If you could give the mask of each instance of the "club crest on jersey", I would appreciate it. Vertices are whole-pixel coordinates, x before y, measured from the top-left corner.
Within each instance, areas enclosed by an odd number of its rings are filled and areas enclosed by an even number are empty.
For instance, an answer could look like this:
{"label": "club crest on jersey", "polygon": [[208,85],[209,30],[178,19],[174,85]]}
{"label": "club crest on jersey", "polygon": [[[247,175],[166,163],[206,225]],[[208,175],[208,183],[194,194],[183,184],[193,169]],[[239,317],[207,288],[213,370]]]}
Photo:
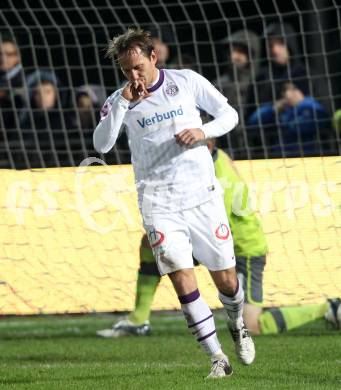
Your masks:
{"label": "club crest on jersey", "polygon": [[155,230],[157,229],[153,229],[149,231],[148,236],[151,247],[154,248],[160,245],[164,240],[164,235],[162,232]]}
{"label": "club crest on jersey", "polygon": [[227,225],[223,223],[220,223],[216,230],[215,229],[215,234],[217,238],[223,240],[227,240],[227,237],[228,239],[230,233],[229,229]]}
{"label": "club crest on jersey", "polygon": [[179,89],[175,83],[171,82],[168,82],[165,91],[167,95],[172,96],[178,95]]}

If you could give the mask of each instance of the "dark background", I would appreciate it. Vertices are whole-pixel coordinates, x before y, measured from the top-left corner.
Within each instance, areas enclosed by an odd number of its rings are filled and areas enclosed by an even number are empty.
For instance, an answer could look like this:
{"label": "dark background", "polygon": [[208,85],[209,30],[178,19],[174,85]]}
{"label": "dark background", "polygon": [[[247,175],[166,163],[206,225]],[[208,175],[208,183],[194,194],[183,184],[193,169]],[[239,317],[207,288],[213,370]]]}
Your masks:
{"label": "dark background", "polygon": [[109,93],[119,85],[122,79],[118,68],[104,58],[104,49],[108,40],[128,26],[139,24],[143,27],[156,26],[170,45],[172,58],[185,53],[193,54],[200,73],[211,79],[215,79],[217,68],[211,65],[221,61],[216,43],[238,29],[248,28],[263,36],[266,26],[272,22],[288,22],[297,30],[303,61],[307,61],[317,75],[327,75],[329,89],[334,101],[334,109],[341,106],[341,57],[340,0],[253,0],[197,1],[119,0],[21,1],[1,0],[0,33],[14,35],[21,49],[23,63],[27,71],[38,68],[53,68],[61,80],[65,88],[71,88],[86,83],[92,83],[105,85]]}

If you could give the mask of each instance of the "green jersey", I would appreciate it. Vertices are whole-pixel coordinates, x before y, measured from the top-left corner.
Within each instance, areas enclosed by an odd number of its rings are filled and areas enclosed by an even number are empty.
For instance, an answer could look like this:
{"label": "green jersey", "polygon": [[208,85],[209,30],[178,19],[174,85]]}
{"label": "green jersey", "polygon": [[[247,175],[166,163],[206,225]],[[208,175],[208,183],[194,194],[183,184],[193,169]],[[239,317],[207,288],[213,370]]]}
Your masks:
{"label": "green jersey", "polygon": [[[244,215],[236,215],[233,211],[233,202],[242,211],[246,211],[248,199],[248,189],[245,183],[241,178],[236,170],[232,165],[228,155],[218,148],[213,155],[216,176],[223,186],[224,192],[224,202],[232,233],[234,242],[234,247],[236,256],[244,256],[249,257],[266,255],[267,251],[267,245],[265,235],[255,212],[249,212]],[[241,199],[236,198],[236,196],[240,198],[239,194],[241,194]]]}

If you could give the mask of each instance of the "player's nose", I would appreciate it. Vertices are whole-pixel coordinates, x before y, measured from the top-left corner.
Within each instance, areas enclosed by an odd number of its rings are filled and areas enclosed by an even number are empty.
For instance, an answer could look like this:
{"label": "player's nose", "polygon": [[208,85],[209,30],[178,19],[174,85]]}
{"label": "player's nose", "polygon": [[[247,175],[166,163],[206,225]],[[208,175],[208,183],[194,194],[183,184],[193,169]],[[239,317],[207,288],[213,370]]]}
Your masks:
{"label": "player's nose", "polygon": [[139,79],[139,76],[138,71],[134,70],[132,70],[130,74],[131,80],[134,81]]}

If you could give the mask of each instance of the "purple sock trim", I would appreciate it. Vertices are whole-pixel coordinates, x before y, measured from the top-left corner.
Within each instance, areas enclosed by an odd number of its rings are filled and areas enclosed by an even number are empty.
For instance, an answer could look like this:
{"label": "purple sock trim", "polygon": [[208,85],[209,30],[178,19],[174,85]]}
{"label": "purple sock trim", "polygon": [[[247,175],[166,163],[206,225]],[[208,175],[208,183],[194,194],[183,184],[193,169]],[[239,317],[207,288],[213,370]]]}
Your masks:
{"label": "purple sock trim", "polygon": [[231,295],[226,294],[222,292],[220,292],[221,294],[229,298],[233,298],[238,292],[239,288],[239,280],[237,277],[237,286],[235,292]]}
{"label": "purple sock trim", "polygon": [[200,342],[206,339],[212,335],[216,333],[216,330],[213,331],[206,335],[196,340],[199,342]]}
{"label": "purple sock trim", "polygon": [[202,320],[190,325],[188,325],[188,328],[191,328],[209,319],[213,317],[213,314],[210,315]]}
{"label": "purple sock trim", "polygon": [[188,294],[181,296],[178,297],[179,300],[181,304],[187,304],[192,302],[196,300],[200,297],[200,294],[198,289],[197,289],[192,292]]}

